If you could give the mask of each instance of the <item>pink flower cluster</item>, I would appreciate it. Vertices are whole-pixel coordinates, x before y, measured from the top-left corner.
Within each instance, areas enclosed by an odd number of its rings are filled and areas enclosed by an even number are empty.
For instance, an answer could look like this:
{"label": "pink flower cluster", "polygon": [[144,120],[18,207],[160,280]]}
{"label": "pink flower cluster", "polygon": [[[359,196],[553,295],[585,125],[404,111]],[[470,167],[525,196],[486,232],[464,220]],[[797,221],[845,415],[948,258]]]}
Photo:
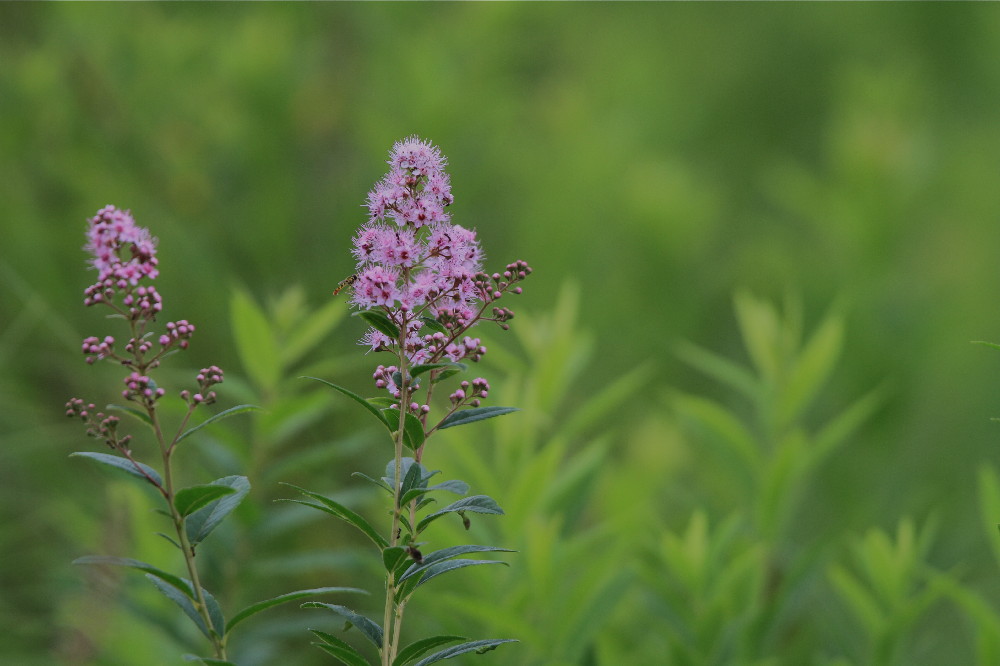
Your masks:
{"label": "pink flower cluster", "polygon": [[[176,349],[187,349],[196,327],[184,319],[165,323],[165,332],[156,337],[147,329],[162,309],[162,301],[155,287],[140,282],[154,280],[158,275],[155,242],[147,229],[137,226],[130,213],[108,205],[89,220],[86,249],[91,255],[90,263],[99,273],[99,280],[85,291],[85,305],[103,304],[128,320],[131,335],[122,350],[116,350],[114,336],[88,337],[83,341],[82,350],[90,364],[103,359],[115,361],[129,368],[131,372],[124,380],[123,397],[152,409],[164,392],[148,374],[157,367],[166,354]],[[223,381],[223,371],[216,366],[201,370],[197,377],[198,388],[194,393],[182,390],[181,395],[190,407],[216,402],[216,392],[209,389]],[[81,402],[75,399],[68,406],[69,414],[91,419]],[[101,436],[107,435],[98,427],[96,431]]]}
{"label": "pink flower cluster", "polygon": [[137,226],[129,211],[122,211],[113,206],[106,206],[90,219],[87,235],[88,242],[84,247],[92,256],[90,263],[98,272],[98,280],[85,291],[85,306],[111,301],[118,292],[124,292],[123,302],[133,319],[144,317],[150,318],[162,309],[161,298],[153,286],[138,286],[141,279],[146,278],[153,281],[158,275],[156,252],[156,241],[145,228]]}
{"label": "pink flower cluster", "polygon": [[367,198],[371,221],[380,220],[389,215],[400,227],[409,225],[415,228],[439,222],[448,222],[450,217],[443,209],[454,201],[451,193],[449,176],[444,170],[446,161],[436,146],[412,136],[393,145],[388,163],[391,167],[390,172],[379,181]]}
{"label": "pink flower cluster", "polygon": [[[520,287],[511,287],[532,271],[524,262],[508,265],[506,273],[490,276],[482,272],[483,253],[474,231],[452,223],[443,209],[453,202],[444,158],[433,144],[412,136],[394,145],[389,158],[390,172],[378,182],[368,198],[370,218],[354,237],[352,253],[357,261],[356,274],[349,279],[353,287],[352,303],[363,310],[381,310],[398,330],[405,332],[404,352],[412,363],[427,363],[445,359],[456,362],[466,359],[478,360],[486,350],[478,340],[463,333],[481,319],[486,305],[500,298],[509,289],[520,294]],[[395,349],[400,343],[373,326],[360,341],[374,350]],[[513,315],[508,309],[494,307],[492,320],[502,324]],[[434,334],[421,334],[429,319],[436,322]]]}

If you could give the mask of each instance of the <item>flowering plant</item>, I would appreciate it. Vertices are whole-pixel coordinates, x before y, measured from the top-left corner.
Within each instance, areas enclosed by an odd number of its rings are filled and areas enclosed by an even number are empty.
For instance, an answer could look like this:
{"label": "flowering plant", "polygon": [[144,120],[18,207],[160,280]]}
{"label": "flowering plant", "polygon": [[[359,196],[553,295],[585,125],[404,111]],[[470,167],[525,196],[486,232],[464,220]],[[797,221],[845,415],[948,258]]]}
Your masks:
{"label": "flowering plant", "polygon": [[[452,223],[446,209],[453,201],[444,158],[434,145],[413,136],[394,145],[388,162],[390,170],[367,197],[370,216],[353,240],[357,269],[336,291],[350,287],[357,314],[371,326],[360,341],[372,351],[389,353],[393,358],[390,365],[378,365],[373,375],[375,387],[388,395],[367,399],[339,385],[319,380],[360,404],[386,428],[395,450],[380,479],[357,474],[389,494],[391,507],[388,531],[382,532],[362,516],[334,500],[298,487],[308,500],[290,500],[327,512],[353,525],[375,544],[386,579],[382,625],[345,606],[311,601],[304,606],[329,609],[344,619],[377,648],[382,666],[400,666],[414,662],[421,666],[464,653],[489,651],[514,639],[485,639],[469,641],[459,635],[430,636],[400,647],[404,613],[416,590],[437,576],[470,566],[503,562],[462,557],[477,553],[511,551],[496,546],[458,545],[425,552],[425,531],[437,520],[454,513],[469,529],[471,513],[502,515],[498,502],[485,495],[466,496],[432,511],[435,493],[468,494],[469,485],[456,479],[430,484],[436,473],[422,464],[429,439],[436,431],[514,412],[515,408],[481,405],[489,393],[489,383],[483,377],[461,382],[435,411],[432,398],[439,383],[468,369],[464,361],[478,362],[488,350],[468,331],[481,321],[493,321],[506,330],[514,313],[496,303],[507,294],[521,294],[520,284],[532,271],[524,261],[509,263],[503,273],[486,274],[482,270],[483,253],[473,231]],[[351,666],[371,664],[357,648],[330,633],[314,630],[320,648]],[[419,659],[432,649],[462,641]]]}
{"label": "flowering plant", "polygon": [[[156,368],[171,354],[186,349],[196,328],[186,320],[165,323],[165,331],[157,337],[152,328],[162,308],[162,299],[151,282],[159,275],[156,242],[145,228],[137,226],[131,214],[108,205],[90,219],[85,249],[92,255],[90,263],[98,272],[98,280],[85,291],[84,305],[109,307],[114,318],[124,320],[129,338],[121,350],[112,336],[86,338],[81,346],[87,362],[108,361],[123,365],[127,373],[121,395],[125,405],[108,405],[106,413],[77,397],[66,403],[66,415],[83,419],[88,435],[102,440],[113,453],[79,452],[73,454],[126,473],[155,488],[163,500],[171,534],[159,533],[181,553],[188,578],[183,578],[151,564],[134,559],[110,556],[87,556],[76,559],[74,563],[124,566],[144,572],[148,580],[187,615],[211,644],[212,657],[186,656],[190,660],[227,665],[227,644],[234,627],[247,618],[280,603],[322,593],[359,590],[328,588],[302,590],[250,605],[226,621],[220,604],[203,585],[195,559],[198,547],[242,501],[251,489],[246,476],[228,476],[203,484],[181,487],[172,462],[182,443],[206,425],[255,408],[243,404],[218,413],[193,426],[190,421],[197,410],[216,401],[215,386],[223,382],[224,372],[214,365],[197,373],[195,390],[183,389],[179,394],[186,407],[178,424],[171,429],[165,422],[158,407],[167,392],[154,378]],[[141,461],[148,452],[133,453],[133,434],[123,434],[118,414],[129,416],[150,429],[159,454],[158,468]]]}

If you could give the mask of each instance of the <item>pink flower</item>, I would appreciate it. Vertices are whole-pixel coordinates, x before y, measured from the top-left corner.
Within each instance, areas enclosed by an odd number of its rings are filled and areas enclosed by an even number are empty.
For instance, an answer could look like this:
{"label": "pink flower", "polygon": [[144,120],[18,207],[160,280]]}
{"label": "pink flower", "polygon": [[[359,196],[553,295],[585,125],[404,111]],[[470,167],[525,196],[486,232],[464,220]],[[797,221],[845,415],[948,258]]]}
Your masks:
{"label": "pink flower", "polygon": [[388,163],[392,168],[368,195],[370,222],[379,221],[388,216],[400,227],[409,226],[415,229],[437,222],[446,222],[450,219],[444,209],[453,202],[448,174],[443,171],[446,161],[436,146],[412,136],[393,145]]}
{"label": "pink flower", "polygon": [[147,229],[137,226],[129,211],[122,211],[115,207],[109,205],[99,211],[96,216],[89,220],[88,241],[84,248],[94,256],[89,263],[99,271],[98,282],[104,282],[110,278],[115,280],[120,288],[127,284],[136,285],[141,278],[155,279],[158,275],[157,262],[155,255],[156,240],[151,237]]}

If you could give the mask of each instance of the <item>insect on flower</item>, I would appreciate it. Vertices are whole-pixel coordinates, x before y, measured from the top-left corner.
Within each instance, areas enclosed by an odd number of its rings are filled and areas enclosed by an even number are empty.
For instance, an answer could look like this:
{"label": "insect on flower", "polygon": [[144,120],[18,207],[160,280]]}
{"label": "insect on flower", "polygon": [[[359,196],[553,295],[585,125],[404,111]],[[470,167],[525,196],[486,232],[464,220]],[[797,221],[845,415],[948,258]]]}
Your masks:
{"label": "insect on flower", "polygon": [[356,283],[359,279],[357,274],[352,274],[340,282],[331,294],[336,297],[343,289]]}

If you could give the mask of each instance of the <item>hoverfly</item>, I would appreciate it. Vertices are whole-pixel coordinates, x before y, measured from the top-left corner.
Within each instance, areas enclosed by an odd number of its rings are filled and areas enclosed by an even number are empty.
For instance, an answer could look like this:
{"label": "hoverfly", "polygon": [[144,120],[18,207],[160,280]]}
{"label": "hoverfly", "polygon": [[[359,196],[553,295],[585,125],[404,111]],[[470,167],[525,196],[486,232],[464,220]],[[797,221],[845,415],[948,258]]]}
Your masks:
{"label": "hoverfly", "polygon": [[336,287],[332,293],[333,296],[337,296],[343,289],[356,283],[359,279],[357,274],[352,274],[340,282]]}

